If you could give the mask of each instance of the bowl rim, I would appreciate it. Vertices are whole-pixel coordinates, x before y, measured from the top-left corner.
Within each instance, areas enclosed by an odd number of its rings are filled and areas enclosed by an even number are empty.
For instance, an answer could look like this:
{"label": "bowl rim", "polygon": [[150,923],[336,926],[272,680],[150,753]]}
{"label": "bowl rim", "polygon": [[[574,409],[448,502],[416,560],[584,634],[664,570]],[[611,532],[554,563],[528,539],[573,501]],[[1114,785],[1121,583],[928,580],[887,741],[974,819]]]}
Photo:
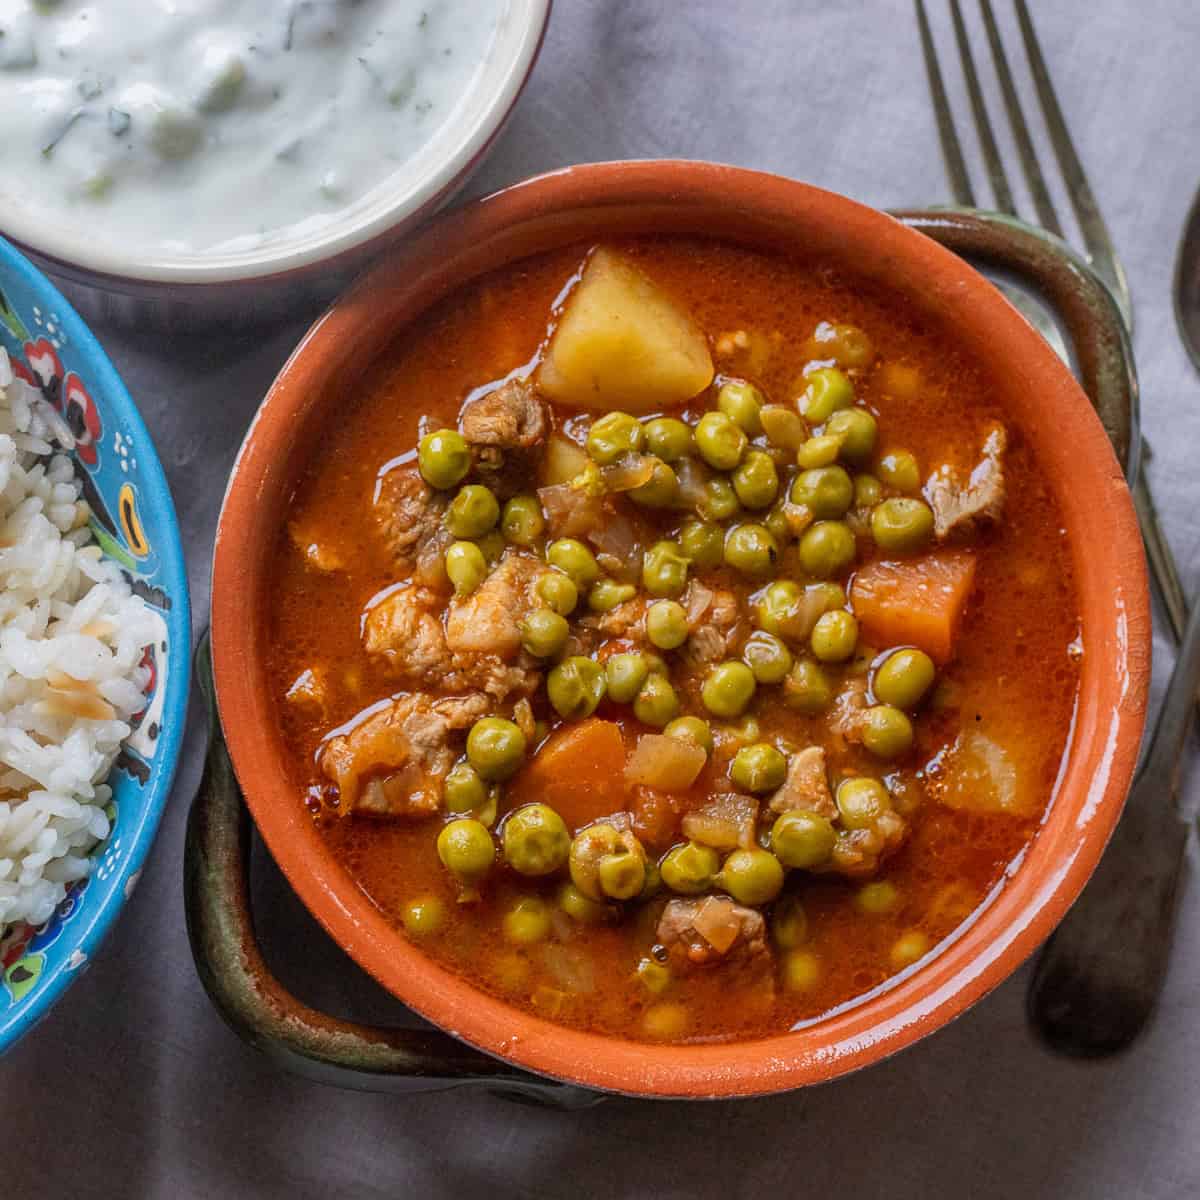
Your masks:
{"label": "bowl rim", "polygon": [[73,273],[83,272],[118,285],[159,285],[187,287],[256,283],[318,265],[327,266],[364,251],[443,202],[483,158],[513,110],[535,64],[548,27],[552,0],[505,0],[495,38],[475,78],[451,117],[407,160],[351,206],[314,231],[255,250],[217,253],[174,254],[149,251],[122,251],[71,227],[47,227],[34,206],[9,205],[0,233],[27,250]]}
{"label": "bowl rim", "polygon": [[[1121,470],[1091,405],[1058,357],[988,281],[952,253],[886,215],[795,180],[712,163],[650,160],[586,164],[535,177],[440,218],[375,266],[309,330],[267,394],[235,463],[217,529],[213,559],[212,628],[216,693],[232,760],[257,826],[292,886],[334,939],[391,992],[428,1019],[486,1052],[551,1077],[609,1091],[661,1097],[722,1097],[765,1094],[830,1079],[894,1053],[954,1018],[1008,976],[1050,934],[1093,870],[1120,812],[1135,763],[1145,715],[1150,643],[1149,599],[1140,536]],[[1085,462],[1090,469],[1087,499],[1053,482],[1069,533],[1086,644],[1073,738],[1057,795],[1034,841],[1018,857],[1002,885],[931,957],[869,994],[797,1030],[753,1040],[681,1046],[643,1043],[559,1026],[505,1004],[424,955],[392,927],[324,847],[287,783],[270,736],[274,704],[256,684],[256,575],[278,531],[268,514],[290,486],[284,458],[310,399],[359,341],[392,330],[384,304],[409,305],[399,325],[476,273],[543,248],[547,223],[592,219],[623,209],[663,212],[684,223],[694,210],[715,237],[714,214],[759,223],[763,229],[821,228],[862,259],[867,252],[910,291],[917,273],[932,302],[964,319],[958,336],[1019,353],[1005,359],[1013,395],[1019,385],[1053,411],[1064,435],[1037,451],[1066,474]],[[492,242],[505,247],[486,260]]]}
{"label": "bowl rim", "polygon": [[144,487],[149,507],[159,514],[168,539],[157,549],[164,588],[172,597],[172,608],[163,615],[173,647],[163,711],[162,732],[149,783],[141,790],[142,803],[132,826],[121,831],[127,845],[104,896],[91,912],[87,897],[95,891],[91,881],[83,894],[83,910],[53,947],[57,961],[43,976],[31,997],[0,1013],[0,1056],[37,1025],[95,957],[137,883],[158,830],[177,773],[186,727],[191,674],[191,625],[190,598],[181,533],[171,492],[154,442],[124,382],[92,331],[49,279],[4,237],[0,237],[0,271],[20,276],[48,309],[54,311],[80,359],[87,363],[88,383],[105,408],[119,413],[119,420],[147,450],[138,449],[138,485]]}

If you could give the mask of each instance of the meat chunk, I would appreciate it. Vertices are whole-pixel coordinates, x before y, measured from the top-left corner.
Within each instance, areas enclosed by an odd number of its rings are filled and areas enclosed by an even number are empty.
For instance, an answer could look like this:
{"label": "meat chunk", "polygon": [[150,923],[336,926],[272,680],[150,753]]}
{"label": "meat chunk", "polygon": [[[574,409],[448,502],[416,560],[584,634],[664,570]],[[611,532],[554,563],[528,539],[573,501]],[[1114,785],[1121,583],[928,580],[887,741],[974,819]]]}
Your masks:
{"label": "meat chunk", "polygon": [[364,644],[368,653],[381,656],[396,673],[422,685],[435,686],[455,669],[437,611],[441,603],[440,596],[428,589],[414,584],[398,588],[386,594],[367,611],[363,626]]}
{"label": "meat chunk", "polygon": [[519,654],[521,642],[519,624],[534,606],[533,584],[547,569],[530,554],[509,551],[475,591],[464,597],[456,597],[448,606],[446,621],[446,642],[454,654],[489,654],[510,662]]}
{"label": "meat chunk", "polygon": [[318,714],[324,714],[328,700],[328,684],[325,673],[320,666],[304,670],[293,682],[286,693],[288,702],[302,709]]}
{"label": "meat chunk", "polygon": [[742,627],[739,604],[734,593],[721,589],[711,589],[693,580],[682,600],[687,614],[689,636],[680,651],[682,661],[688,669],[697,670],[732,656],[745,631]]}
{"label": "meat chunk", "polygon": [[461,415],[461,427],[464,438],[473,445],[498,447],[502,449],[526,449],[539,445],[547,435],[549,425],[545,406],[529,383],[523,380],[510,380],[494,390],[479,397],[464,408]]}
{"label": "meat chunk", "polygon": [[858,676],[848,679],[842,691],[835,699],[830,718],[830,728],[846,742],[857,743],[862,742],[862,733],[867,706],[867,679],[863,676]]}
{"label": "meat chunk", "polygon": [[909,823],[899,814],[890,810],[882,813],[869,827],[839,831],[827,871],[855,879],[862,879],[875,874],[886,859],[896,852],[906,842],[910,829]]}
{"label": "meat chunk", "polygon": [[454,737],[489,710],[489,701],[481,695],[435,699],[419,692],[384,703],[347,731],[327,740],[319,755],[320,770],[338,787],[340,816],[361,813],[376,816],[420,819],[437,811],[441,805],[443,779],[461,752]]}
{"label": "meat chunk", "polygon": [[377,527],[398,574],[411,575],[422,585],[444,590],[449,586],[444,567],[444,551],[453,539],[443,523],[449,499],[428,486],[414,467],[393,470],[381,478],[376,490],[374,509]]}
{"label": "meat chunk", "polygon": [[683,969],[723,962],[766,963],[769,957],[764,919],[760,913],[723,896],[708,896],[691,900],[673,899],[668,902],[658,923],[656,936],[658,943],[666,949],[673,964]]}
{"label": "meat chunk", "polygon": [[464,408],[460,418],[463,435],[472,447],[475,472],[478,478],[503,498],[527,489],[534,474],[536,449],[545,439],[550,427],[546,409],[529,383],[523,380],[511,380],[473,401]]}
{"label": "meat chunk", "polygon": [[936,537],[941,540],[975,531],[979,525],[996,521],[1002,513],[1005,495],[1002,458],[1007,446],[1007,433],[1003,426],[992,423],[983,441],[980,460],[964,480],[964,472],[952,464],[944,464],[932,473],[925,487],[925,495],[933,511]]}
{"label": "meat chunk", "polygon": [[832,797],[828,783],[825,750],[819,746],[810,746],[791,756],[785,781],[773,794],[770,803],[771,811],[780,813],[797,810],[810,811],[829,818],[837,817],[837,809]]}
{"label": "meat chunk", "polygon": [[[500,702],[515,694],[528,696],[535,691],[541,677],[537,662],[520,649],[518,632],[515,654],[511,652],[507,622],[512,614],[505,614],[505,623],[498,637],[485,631],[467,631],[464,611],[459,609],[458,639],[452,644],[440,618],[441,597],[429,589],[410,584],[387,593],[366,612],[363,624],[364,645],[369,653],[380,656],[397,676],[418,687],[436,691],[483,692]],[[481,614],[487,616],[488,608],[481,608]],[[487,580],[478,591],[488,587]]]}

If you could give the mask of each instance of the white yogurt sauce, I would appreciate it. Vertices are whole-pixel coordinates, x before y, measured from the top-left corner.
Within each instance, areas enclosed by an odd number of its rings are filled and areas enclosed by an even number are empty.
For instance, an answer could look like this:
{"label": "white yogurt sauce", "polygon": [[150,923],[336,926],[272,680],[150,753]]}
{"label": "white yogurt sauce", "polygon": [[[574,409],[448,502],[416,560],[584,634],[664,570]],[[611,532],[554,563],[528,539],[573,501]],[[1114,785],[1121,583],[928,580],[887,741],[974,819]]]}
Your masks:
{"label": "white yogurt sauce", "polygon": [[391,175],[437,132],[470,88],[496,33],[504,0],[59,0],[0,0],[0,230],[7,205],[29,209],[125,249],[187,254],[243,251],[320,227]]}

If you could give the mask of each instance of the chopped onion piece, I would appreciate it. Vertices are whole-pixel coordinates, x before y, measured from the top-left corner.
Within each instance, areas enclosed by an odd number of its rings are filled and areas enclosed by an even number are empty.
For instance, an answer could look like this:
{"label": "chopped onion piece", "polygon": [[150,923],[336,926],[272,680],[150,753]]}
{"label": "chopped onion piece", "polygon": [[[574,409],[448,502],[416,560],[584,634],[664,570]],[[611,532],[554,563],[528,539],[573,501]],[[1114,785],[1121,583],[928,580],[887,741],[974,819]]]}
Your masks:
{"label": "chopped onion piece", "polygon": [[633,786],[639,785],[666,791],[683,791],[692,785],[704,766],[707,757],[703,748],[688,740],[660,734],[644,734],[640,739],[625,768],[626,780]]}

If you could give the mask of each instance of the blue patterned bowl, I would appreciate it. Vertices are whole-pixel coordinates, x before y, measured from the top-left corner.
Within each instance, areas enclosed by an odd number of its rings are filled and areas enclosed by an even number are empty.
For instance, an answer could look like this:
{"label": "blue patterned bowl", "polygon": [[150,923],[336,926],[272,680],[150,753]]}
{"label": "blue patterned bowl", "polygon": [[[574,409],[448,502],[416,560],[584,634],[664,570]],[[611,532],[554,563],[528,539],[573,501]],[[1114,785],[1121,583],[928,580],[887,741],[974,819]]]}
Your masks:
{"label": "blue patterned bowl", "polygon": [[183,552],[172,499],[152,441],[127,390],[95,338],[53,285],[4,239],[0,238],[0,344],[9,354],[15,372],[35,386],[67,421],[77,440],[73,458],[97,542],[160,617],[160,636],[146,654],[153,669],[145,706],[113,769],[109,838],[95,849],[91,877],[73,886],[50,920],[36,929],[22,923],[0,934],[0,1054],[37,1023],[91,960],[137,881],[169,794],[184,732],[190,668],[190,615]]}

